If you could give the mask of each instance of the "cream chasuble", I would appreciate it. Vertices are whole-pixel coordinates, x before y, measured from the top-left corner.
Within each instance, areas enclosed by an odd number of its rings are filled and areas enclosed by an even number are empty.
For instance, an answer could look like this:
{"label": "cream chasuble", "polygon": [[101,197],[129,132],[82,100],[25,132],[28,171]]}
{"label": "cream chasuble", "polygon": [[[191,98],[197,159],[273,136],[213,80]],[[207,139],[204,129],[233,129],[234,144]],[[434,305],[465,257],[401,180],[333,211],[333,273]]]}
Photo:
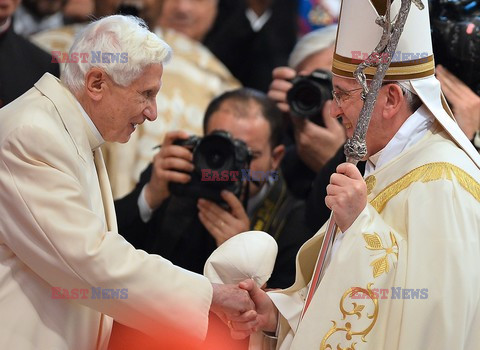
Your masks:
{"label": "cream chasuble", "polygon": [[379,167],[366,179],[369,203],[353,224],[346,232],[302,321],[298,326],[299,315],[321,243],[325,226],[302,247],[297,258],[297,281],[286,291],[268,293],[281,313],[278,349],[304,350],[321,349],[477,349],[480,342],[480,303],[480,280],[468,277],[477,275],[480,262],[479,247],[480,217],[480,172],[468,156],[449,139],[436,123],[434,132],[428,131],[422,140],[383,166]]}

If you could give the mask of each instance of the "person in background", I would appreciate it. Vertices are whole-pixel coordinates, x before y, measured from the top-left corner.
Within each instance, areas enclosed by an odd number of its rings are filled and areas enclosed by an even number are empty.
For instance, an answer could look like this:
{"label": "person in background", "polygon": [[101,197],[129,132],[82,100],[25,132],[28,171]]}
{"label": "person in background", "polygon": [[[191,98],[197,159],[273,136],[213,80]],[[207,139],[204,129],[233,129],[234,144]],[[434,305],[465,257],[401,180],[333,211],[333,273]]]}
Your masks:
{"label": "person in background", "polygon": [[276,67],[286,65],[291,51],[297,39],[297,2],[290,0],[219,0],[219,11],[216,22],[205,38],[204,43],[227,67],[244,86],[254,88],[266,92],[271,81],[271,72]]}
{"label": "person in background", "polygon": [[436,76],[442,85],[442,91],[452,108],[453,113],[461,129],[472,142],[476,148],[480,151],[480,96],[473,92],[472,89],[446,68],[441,65],[436,65]]}
{"label": "person in background", "polygon": [[65,25],[65,18],[62,11],[65,4],[65,0],[22,0],[14,16],[13,27],[16,33],[26,38],[33,34],[46,30],[59,28]]}
{"label": "person in background", "polygon": [[341,0],[298,0],[299,32],[300,37],[309,33],[310,32],[323,27],[331,25],[337,22],[340,10]]}
{"label": "person in background", "polygon": [[[125,197],[115,201],[120,229],[126,238],[139,248],[162,255],[178,265],[196,272],[202,272],[205,262],[215,248],[234,235],[251,229],[266,231],[277,240],[279,247],[278,259],[268,285],[272,288],[286,287],[294,282],[294,260],[297,249],[314,233],[305,226],[303,201],[293,198],[288,191],[279,167],[284,154],[284,147],[281,143],[283,130],[279,111],[266,95],[253,89],[239,89],[226,92],[213,100],[205,112],[204,123],[204,134],[209,135],[218,130],[226,131],[234,138],[246,143],[253,155],[249,167],[251,171],[260,171],[265,174],[276,174],[263,181],[249,181],[247,208],[243,206],[242,199],[227,191],[221,195],[228,208],[223,208],[213,201],[202,198],[201,194],[191,197],[170,191],[169,183],[189,184],[191,178],[189,174],[194,168],[191,149],[173,143],[175,140],[187,138],[188,133],[176,131],[168,133],[152,163],[143,174],[134,191]],[[244,188],[242,198],[246,195]]]}
{"label": "person in background", "polygon": [[442,91],[452,108],[453,113],[460,127],[478,150],[480,150],[480,74],[478,68],[478,62],[480,58],[480,42],[478,33],[480,29],[480,3],[472,1],[458,0],[447,2],[430,0],[430,19],[432,30],[433,47],[436,59],[436,75],[442,85]]}
{"label": "person in background", "polygon": [[[253,307],[247,293],[236,286],[211,284],[207,278],[175,266],[164,258],[137,250],[118,233],[112,195],[100,147],[103,142],[127,142],[138,125],[157,118],[156,95],[162,84],[163,63],[169,60],[172,51],[167,44],[147,29],[143,21],[134,17],[110,16],[90,24],[74,43],[70,52],[86,58],[67,65],[61,82],[48,72],[26,93],[0,110],[2,125],[0,132],[0,239],[0,308],[2,316],[0,327],[0,349],[66,348],[71,349],[107,349],[113,319],[137,329],[163,342],[166,347],[180,342],[177,348],[185,348],[202,340],[207,332],[209,310],[218,313],[222,319],[231,319]],[[122,55],[126,60],[97,60],[88,55],[92,51]]]}
{"label": "person in background", "polygon": [[57,77],[60,75],[58,64],[51,62],[51,57],[36,46],[14,32],[12,22],[12,17],[21,0],[4,0],[0,8],[0,108],[9,103],[31,88],[36,81],[47,71]]}
{"label": "person in background", "polygon": [[[272,274],[267,284],[268,288],[285,288],[294,282],[296,252],[305,241],[312,236],[313,230],[308,229],[305,222],[305,202],[295,198],[289,193],[281,172],[277,173],[284,151],[284,146],[280,144],[283,131],[280,112],[264,93],[250,89],[239,89],[227,92],[212,100],[205,113],[204,122],[204,132],[207,136],[218,130],[226,131],[234,138],[246,143],[253,155],[249,168],[252,172],[260,171],[264,174],[276,174],[263,181],[250,182],[239,197],[227,190],[222,191],[221,196],[226,203],[226,207],[212,200],[205,199],[201,194],[194,196],[183,195],[170,189],[169,183],[189,185],[192,178],[191,173],[195,166],[191,150],[173,142],[188,137],[187,133],[178,131],[167,133],[161,148],[133,191],[125,197],[115,201],[119,229],[127,240],[140,249],[166,257],[175,264],[195,272],[202,273],[206,261],[213,251],[231,237],[248,230],[259,230],[267,232],[278,242],[278,253]],[[118,333],[123,343],[135,337],[123,326]],[[229,346],[225,345],[219,349],[232,348],[243,343],[228,342]],[[212,183],[202,182],[199,187],[207,188]],[[248,196],[247,207],[243,206],[244,196]],[[215,318],[211,318],[213,324],[219,323]],[[240,174],[237,181],[243,181]]]}
{"label": "person in background", "polygon": [[91,20],[95,10],[95,0],[67,0],[63,8],[63,14],[65,18],[65,23],[68,24],[79,23],[83,23],[87,22]]}
{"label": "person in background", "polygon": [[307,198],[310,192],[313,179],[320,170],[336,153],[346,140],[343,126],[337,121],[329,117],[329,112],[332,101],[330,96],[331,84],[330,80],[322,80],[327,96],[322,96],[324,100],[323,108],[315,115],[309,117],[296,115],[292,113],[290,105],[287,101],[287,95],[293,86],[292,80],[300,76],[308,76],[316,70],[321,69],[331,75],[332,59],[336,34],[336,26],[332,25],[313,31],[301,38],[290,55],[288,67],[277,67],[272,72],[273,80],[270,86],[269,97],[276,101],[279,108],[288,115],[292,128],[290,144],[287,148],[287,153],[282,163],[282,167],[288,186],[295,195],[300,198]]}

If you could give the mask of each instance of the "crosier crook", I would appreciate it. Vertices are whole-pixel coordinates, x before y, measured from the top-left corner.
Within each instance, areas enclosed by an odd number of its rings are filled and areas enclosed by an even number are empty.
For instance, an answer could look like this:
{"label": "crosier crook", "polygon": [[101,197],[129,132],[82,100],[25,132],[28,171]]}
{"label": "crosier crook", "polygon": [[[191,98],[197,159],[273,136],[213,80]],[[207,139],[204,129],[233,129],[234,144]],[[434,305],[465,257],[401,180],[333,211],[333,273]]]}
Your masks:
{"label": "crosier crook", "polygon": [[[401,0],[401,6],[393,25],[390,18],[390,9],[392,0],[387,0],[387,8],[384,16],[379,16],[375,22],[383,28],[383,32],[380,41],[368,58],[358,66],[354,73],[355,78],[363,88],[362,95],[364,102],[353,136],[345,143],[344,150],[347,161],[355,165],[367,155],[366,134],[378,93],[381,87],[382,82],[390,65],[408,16],[412,2],[421,10],[425,9],[422,0]],[[310,303],[324,273],[325,267],[325,262],[331,249],[337,229],[337,225],[333,219],[333,212],[332,211],[317,261],[315,270],[310,285],[300,319],[302,319]],[[369,89],[366,82],[365,69],[373,66],[377,68]],[[380,57],[384,58],[379,60]]]}

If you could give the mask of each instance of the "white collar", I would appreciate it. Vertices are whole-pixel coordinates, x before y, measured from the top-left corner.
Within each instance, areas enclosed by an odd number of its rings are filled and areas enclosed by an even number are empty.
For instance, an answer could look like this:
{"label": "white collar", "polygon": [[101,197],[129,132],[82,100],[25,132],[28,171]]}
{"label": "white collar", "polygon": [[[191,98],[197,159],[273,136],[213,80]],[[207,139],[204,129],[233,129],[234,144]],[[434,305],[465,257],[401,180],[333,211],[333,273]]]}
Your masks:
{"label": "white collar", "polygon": [[415,111],[403,124],[394,136],[385,147],[374,155],[370,156],[366,164],[365,173],[364,177],[366,177],[378,168],[384,165],[404,151],[415,144],[424,136],[426,132],[431,126],[434,120],[433,116],[426,106],[423,105]]}
{"label": "white collar", "polygon": [[4,24],[0,25],[0,34],[2,34],[7,31],[11,23],[11,17],[8,17],[5,22]]}
{"label": "white collar", "polygon": [[93,122],[80,103],[75,99],[76,102],[79,108],[81,113],[88,125],[95,138],[98,142],[99,145],[103,144],[105,141],[101,135],[97,128]]}

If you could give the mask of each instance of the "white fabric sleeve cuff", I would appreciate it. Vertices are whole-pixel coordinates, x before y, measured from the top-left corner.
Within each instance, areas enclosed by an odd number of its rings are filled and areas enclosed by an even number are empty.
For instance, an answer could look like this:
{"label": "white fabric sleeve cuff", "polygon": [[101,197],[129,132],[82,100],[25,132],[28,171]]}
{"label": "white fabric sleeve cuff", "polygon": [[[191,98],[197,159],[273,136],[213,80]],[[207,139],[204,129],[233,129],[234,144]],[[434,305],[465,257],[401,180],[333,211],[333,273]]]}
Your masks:
{"label": "white fabric sleeve cuff", "polygon": [[149,222],[152,216],[153,211],[148,204],[145,198],[145,194],[146,184],[142,189],[142,190],[138,198],[137,202],[140,214],[141,220],[145,223]]}

